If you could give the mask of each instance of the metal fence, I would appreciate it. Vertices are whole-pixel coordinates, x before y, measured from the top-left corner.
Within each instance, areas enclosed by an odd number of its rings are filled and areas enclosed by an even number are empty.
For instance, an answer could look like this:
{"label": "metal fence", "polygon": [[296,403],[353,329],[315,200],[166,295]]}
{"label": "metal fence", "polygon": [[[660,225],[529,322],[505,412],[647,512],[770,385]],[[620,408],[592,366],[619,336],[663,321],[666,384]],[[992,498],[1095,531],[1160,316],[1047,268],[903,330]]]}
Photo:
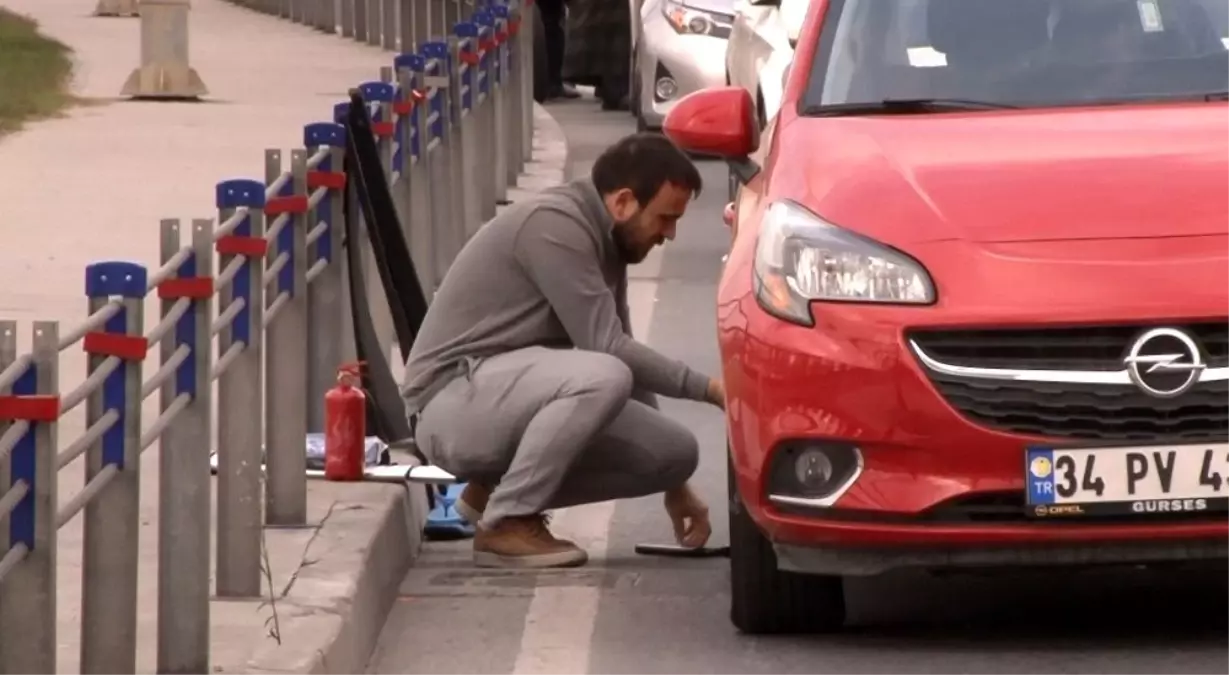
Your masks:
{"label": "metal fence", "polygon": [[[332,383],[349,337],[343,246],[370,246],[369,242],[343,242],[346,219],[362,217],[346,204],[344,105],[338,105],[331,121],[305,125],[303,147],[291,150],[288,170],[279,150],[267,150],[264,180],[225,180],[216,185],[217,220],[161,221],[162,266],[155,270],[124,261],[98,262],[84,271],[89,317],[67,329],[50,320],[32,324],[32,352],[18,354],[16,321],[0,321],[0,673],[55,673],[57,530],[83,513],[80,672],[136,672],[138,576],[151,573],[138,565],[140,466],[143,451],[160,444],[157,588],[157,671],[209,673],[211,591],[220,597],[260,597],[262,527],[305,525],[307,513],[306,433],[321,430],[323,393]],[[272,13],[399,52],[377,81],[356,84],[372,108],[372,125],[423,287],[430,297],[459,248],[504,198],[530,154],[532,135],[532,27],[517,0],[472,6],[452,0],[231,0],[252,9]],[[85,455],[86,487],[66,502],[57,497],[57,471]],[[88,354],[85,380],[72,388],[61,388],[60,354],[76,347]],[[60,422],[84,403],[85,431],[79,438],[58,439]],[[216,520],[212,517],[210,455],[218,452]],[[143,401],[157,394],[158,415],[143,420]],[[216,535],[216,585],[210,585],[211,536]],[[161,317],[151,330],[144,330],[147,310]],[[156,348],[156,366],[145,367]]]}

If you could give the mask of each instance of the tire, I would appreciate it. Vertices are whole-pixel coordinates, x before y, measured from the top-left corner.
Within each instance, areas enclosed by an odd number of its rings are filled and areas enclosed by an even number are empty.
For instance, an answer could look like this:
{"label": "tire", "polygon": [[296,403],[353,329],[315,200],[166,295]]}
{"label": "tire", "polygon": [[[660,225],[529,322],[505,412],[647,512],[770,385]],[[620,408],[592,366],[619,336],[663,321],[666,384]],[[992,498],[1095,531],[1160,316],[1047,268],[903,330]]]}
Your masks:
{"label": "tire", "polygon": [[549,94],[549,86],[547,60],[547,51],[545,39],[545,26],[539,9],[535,3],[532,10],[534,26],[533,89],[534,100],[540,104],[546,101]]}
{"label": "tire", "polygon": [[843,581],[839,576],[806,575],[780,571],[772,544],[759,530],[744,507],[738,491],[731,459],[728,465],[731,595],[731,621],[740,632],[753,635],[800,633],[821,633],[839,630],[844,624],[846,614]]}

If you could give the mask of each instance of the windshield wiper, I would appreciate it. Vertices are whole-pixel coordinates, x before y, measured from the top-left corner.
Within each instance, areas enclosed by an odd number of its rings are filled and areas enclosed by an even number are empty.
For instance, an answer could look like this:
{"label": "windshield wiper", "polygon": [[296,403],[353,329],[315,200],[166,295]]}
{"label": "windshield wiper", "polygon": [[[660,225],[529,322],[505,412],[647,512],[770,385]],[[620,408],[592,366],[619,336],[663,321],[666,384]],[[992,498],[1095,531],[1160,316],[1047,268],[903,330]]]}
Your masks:
{"label": "windshield wiper", "polygon": [[889,99],[873,102],[863,102],[809,106],[803,109],[802,114],[809,116],[835,116],[885,113],[890,114],[917,114],[938,112],[1019,109],[1016,105],[986,101],[950,98],[918,98],[916,99]]}

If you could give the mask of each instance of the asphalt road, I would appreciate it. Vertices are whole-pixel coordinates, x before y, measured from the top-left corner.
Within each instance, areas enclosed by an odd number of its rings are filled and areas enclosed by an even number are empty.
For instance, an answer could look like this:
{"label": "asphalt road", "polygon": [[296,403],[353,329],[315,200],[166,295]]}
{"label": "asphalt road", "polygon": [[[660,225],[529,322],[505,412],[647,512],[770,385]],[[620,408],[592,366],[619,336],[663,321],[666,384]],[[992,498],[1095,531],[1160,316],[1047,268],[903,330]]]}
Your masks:
{"label": "asphalt road", "polygon": [[[692,560],[637,557],[632,548],[639,541],[669,541],[669,529],[657,497],[641,500],[573,509],[559,515],[557,531],[588,547],[594,561],[585,569],[534,574],[481,571],[470,568],[468,542],[434,543],[407,578],[369,669],[377,673],[906,673],[1229,673],[1229,590],[1223,573],[1172,575],[1140,571],[939,578],[915,573],[848,584],[851,628],[838,636],[756,639],[738,635],[728,623],[727,563],[724,559]],[[649,331],[640,335],[656,348],[709,372],[718,372],[712,294],[729,236],[720,221],[726,174],[723,164],[702,162],[706,189],[680,226],[678,240],[666,246],[662,256],[634,275],[633,315],[640,314]],[[696,480],[716,515],[714,545],[728,542],[724,518],[725,472],[722,420],[716,411],[690,403],[663,401],[663,407],[697,432],[704,454]],[[630,117],[620,113],[601,113],[590,99],[551,106],[568,134],[577,171],[586,173],[601,148],[634,129]]]}

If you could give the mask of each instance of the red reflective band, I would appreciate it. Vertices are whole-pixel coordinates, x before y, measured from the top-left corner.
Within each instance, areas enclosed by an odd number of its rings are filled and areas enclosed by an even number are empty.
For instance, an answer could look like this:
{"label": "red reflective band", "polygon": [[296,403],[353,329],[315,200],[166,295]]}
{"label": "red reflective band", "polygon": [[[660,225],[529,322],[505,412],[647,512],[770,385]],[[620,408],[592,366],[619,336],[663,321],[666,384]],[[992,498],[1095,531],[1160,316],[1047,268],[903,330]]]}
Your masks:
{"label": "red reflective band", "polygon": [[479,48],[483,51],[489,51],[496,47],[497,43],[493,39],[489,38],[484,38],[479,41]]}
{"label": "red reflective band", "polygon": [[51,395],[34,395],[30,396],[0,396],[0,420],[13,421],[20,420],[38,422],[52,422],[59,419],[61,411],[61,402],[59,396]]}
{"label": "red reflective band", "polygon": [[395,101],[393,105],[394,112],[399,116],[406,116],[413,112],[415,102],[413,98],[406,98]]}
{"label": "red reflective band", "polygon": [[507,41],[508,34],[507,30],[496,31],[495,40],[496,44],[501,44]]}
{"label": "red reflective band", "polygon": [[514,37],[519,34],[520,19],[510,19],[508,23],[508,34]]}
{"label": "red reflective band", "polygon": [[373,122],[372,127],[374,134],[378,136],[392,136],[395,132],[395,124],[391,122]]}
{"label": "red reflective band", "polygon": [[308,198],[304,195],[293,195],[272,198],[267,200],[264,211],[267,216],[276,216],[284,213],[295,214],[305,213],[308,209]]}
{"label": "red reflective band", "polygon": [[107,356],[113,356],[130,361],[142,361],[146,358],[148,351],[148,340],[142,336],[97,332],[86,333],[83,342],[84,351],[89,354]]}
{"label": "red reflective band", "polygon": [[205,299],[212,297],[214,293],[214,281],[212,277],[193,277],[189,278],[181,278],[169,279],[162,282],[157,287],[158,297],[162,299],[178,299],[182,298]]}
{"label": "red reflective band", "polygon": [[242,255],[249,257],[265,256],[268,249],[268,243],[265,239],[258,237],[253,237],[231,235],[219,238],[215,244],[215,249],[219,254]]}
{"label": "red reflective band", "polygon": [[346,184],[346,174],[343,172],[321,171],[309,171],[306,177],[307,183],[307,187],[312,190],[322,187],[339,190],[344,188]]}
{"label": "red reflective band", "polygon": [[459,53],[460,60],[465,64],[474,66],[479,64],[480,58],[477,53],[470,51],[463,51]]}

